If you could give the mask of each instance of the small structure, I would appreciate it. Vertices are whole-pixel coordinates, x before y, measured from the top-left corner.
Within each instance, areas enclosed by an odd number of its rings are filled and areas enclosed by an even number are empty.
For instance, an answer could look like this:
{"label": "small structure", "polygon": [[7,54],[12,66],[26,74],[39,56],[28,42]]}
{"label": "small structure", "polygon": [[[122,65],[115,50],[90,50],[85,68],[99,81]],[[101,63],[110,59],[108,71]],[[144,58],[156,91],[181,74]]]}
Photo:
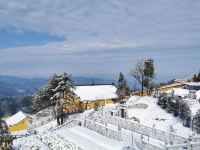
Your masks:
{"label": "small structure", "polygon": [[28,129],[29,126],[27,125],[29,124],[28,117],[21,111],[19,111],[19,112],[12,116],[7,118],[6,120],[5,118],[5,121],[8,127],[8,129],[10,133],[18,131],[20,131]]}
{"label": "small structure", "polygon": [[127,106],[125,105],[120,105],[120,110],[119,114],[120,112],[120,117],[123,118],[127,118]]}
{"label": "small structure", "polygon": [[111,116],[119,116],[119,111],[117,110],[111,110],[110,113]]}

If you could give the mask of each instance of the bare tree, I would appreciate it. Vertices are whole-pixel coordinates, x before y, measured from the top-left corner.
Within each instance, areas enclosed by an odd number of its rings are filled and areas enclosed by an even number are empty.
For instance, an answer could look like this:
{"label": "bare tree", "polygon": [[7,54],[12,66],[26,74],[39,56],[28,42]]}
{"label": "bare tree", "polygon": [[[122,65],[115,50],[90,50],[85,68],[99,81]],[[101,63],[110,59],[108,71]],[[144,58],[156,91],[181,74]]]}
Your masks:
{"label": "bare tree", "polygon": [[145,66],[144,65],[144,60],[142,59],[138,61],[134,68],[131,68],[129,74],[130,75],[136,79],[141,85],[142,91],[142,95],[143,97],[144,87],[145,76],[144,69]]}

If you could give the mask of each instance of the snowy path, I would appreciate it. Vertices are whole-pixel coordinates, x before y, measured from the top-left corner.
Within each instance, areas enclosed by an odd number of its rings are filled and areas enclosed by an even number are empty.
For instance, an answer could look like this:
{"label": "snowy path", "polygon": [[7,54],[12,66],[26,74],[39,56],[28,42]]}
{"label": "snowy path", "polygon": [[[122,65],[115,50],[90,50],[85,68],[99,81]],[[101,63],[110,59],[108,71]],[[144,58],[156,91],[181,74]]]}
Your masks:
{"label": "snowy path", "polygon": [[93,131],[87,129],[83,127],[73,127],[75,128],[70,128],[62,130],[59,130],[55,132],[59,134],[60,134],[63,136],[64,136],[70,141],[78,145],[82,148],[86,150],[121,150],[123,146],[124,145],[120,142],[110,139],[99,134]]}

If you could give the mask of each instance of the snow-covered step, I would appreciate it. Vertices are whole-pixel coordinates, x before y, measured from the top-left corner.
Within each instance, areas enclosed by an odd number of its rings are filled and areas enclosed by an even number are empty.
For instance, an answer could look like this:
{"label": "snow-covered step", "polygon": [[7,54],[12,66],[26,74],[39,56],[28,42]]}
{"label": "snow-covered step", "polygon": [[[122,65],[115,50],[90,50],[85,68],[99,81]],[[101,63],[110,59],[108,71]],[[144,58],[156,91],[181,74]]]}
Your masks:
{"label": "snow-covered step", "polygon": [[82,148],[86,150],[120,150],[123,148],[123,144],[120,142],[110,139],[95,132],[83,127],[77,126],[78,127],[64,129],[56,131],[56,133],[60,134],[63,136],[64,136],[70,141],[78,145]]}

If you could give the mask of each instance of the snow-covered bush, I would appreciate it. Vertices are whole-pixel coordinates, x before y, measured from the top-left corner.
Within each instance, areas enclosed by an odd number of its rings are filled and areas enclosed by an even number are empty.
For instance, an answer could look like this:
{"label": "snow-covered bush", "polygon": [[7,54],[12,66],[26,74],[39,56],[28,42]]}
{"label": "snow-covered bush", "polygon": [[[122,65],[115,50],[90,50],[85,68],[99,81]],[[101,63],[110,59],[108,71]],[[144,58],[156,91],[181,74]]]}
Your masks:
{"label": "snow-covered bush", "polygon": [[199,135],[200,133],[200,110],[197,110],[199,111],[195,114],[194,119],[194,128]]}
{"label": "snow-covered bush", "polygon": [[172,97],[167,97],[166,105],[166,109],[168,113],[172,113],[173,109],[173,101]]}
{"label": "snow-covered bush", "polygon": [[173,104],[173,115],[176,117],[180,115],[179,111],[180,107],[180,99],[177,97],[176,96],[174,100],[175,102]]}
{"label": "snow-covered bush", "polygon": [[180,98],[176,97],[175,97],[172,95],[168,95],[163,93],[163,94],[160,95],[157,103],[159,105],[169,113],[173,113],[174,115],[174,116],[178,117],[179,115],[179,118],[183,121],[183,125],[187,127],[190,127],[191,125],[191,115],[192,117],[191,111],[187,103],[182,101]]}
{"label": "snow-covered bush", "polygon": [[81,148],[74,144],[70,142],[65,138],[53,132],[49,132],[42,134],[38,135],[34,135],[29,137],[23,138],[18,139],[14,141],[14,145],[13,149],[18,150],[67,150],[81,150]]}
{"label": "snow-covered bush", "polygon": [[167,101],[167,94],[165,93],[161,93],[159,96],[157,104],[159,105],[164,109],[166,109],[167,103],[166,105]]}

